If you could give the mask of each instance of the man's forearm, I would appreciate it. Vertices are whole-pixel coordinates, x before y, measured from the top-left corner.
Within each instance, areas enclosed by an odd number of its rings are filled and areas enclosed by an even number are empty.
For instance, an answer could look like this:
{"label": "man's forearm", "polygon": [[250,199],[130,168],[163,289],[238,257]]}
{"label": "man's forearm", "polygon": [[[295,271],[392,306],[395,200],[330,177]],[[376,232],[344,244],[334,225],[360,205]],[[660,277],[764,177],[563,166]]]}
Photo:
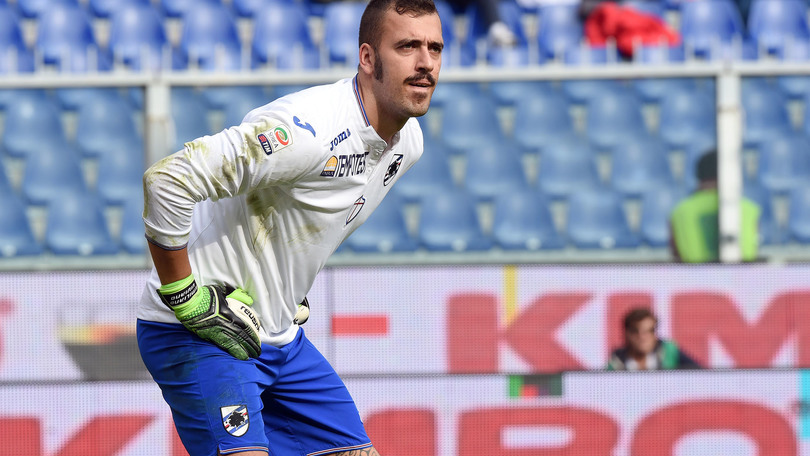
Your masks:
{"label": "man's forearm", "polygon": [[157,246],[150,242],[148,243],[151,256],[162,285],[168,284],[186,278],[192,274],[191,268],[186,247],[178,250],[167,250]]}

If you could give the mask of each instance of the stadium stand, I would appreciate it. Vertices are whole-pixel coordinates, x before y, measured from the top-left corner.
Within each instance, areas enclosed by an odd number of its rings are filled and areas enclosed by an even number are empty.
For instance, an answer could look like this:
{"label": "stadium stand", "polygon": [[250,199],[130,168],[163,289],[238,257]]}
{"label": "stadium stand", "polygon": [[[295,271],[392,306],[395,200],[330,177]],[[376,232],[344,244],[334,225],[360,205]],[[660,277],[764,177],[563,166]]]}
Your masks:
{"label": "stadium stand", "polygon": [[499,247],[509,250],[520,250],[559,249],[564,247],[565,241],[556,229],[550,209],[550,199],[533,189],[524,189],[498,195],[494,203],[494,223],[492,233],[494,241]]}
{"label": "stadium stand", "polygon": [[571,195],[568,209],[567,232],[568,238],[576,247],[584,249],[598,249],[629,248],[638,247],[640,243],[638,237],[630,230],[622,203],[623,201],[619,194],[607,188],[591,188],[578,190]]}
{"label": "stadium stand", "polygon": [[112,238],[103,211],[103,206],[94,195],[86,192],[64,191],[49,203],[47,227],[45,237],[45,244],[49,251],[57,255],[77,255],[82,256],[115,254],[118,250],[118,244]]}
{"label": "stadium stand", "polygon": [[42,249],[39,243],[35,239],[25,212],[26,207],[19,197],[8,190],[0,189],[0,256],[5,257],[36,255],[42,254]]}
{"label": "stadium stand", "polygon": [[453,251],[458,252],[484,250],[489,249],[493,243],[483,232],[481,223],[478,217],[475,201],[471,195],[459,189],[451,189],[447,191],[427,196],[420,201],[421,210],[419,222],[419,240],[422,246],[431,251]]}

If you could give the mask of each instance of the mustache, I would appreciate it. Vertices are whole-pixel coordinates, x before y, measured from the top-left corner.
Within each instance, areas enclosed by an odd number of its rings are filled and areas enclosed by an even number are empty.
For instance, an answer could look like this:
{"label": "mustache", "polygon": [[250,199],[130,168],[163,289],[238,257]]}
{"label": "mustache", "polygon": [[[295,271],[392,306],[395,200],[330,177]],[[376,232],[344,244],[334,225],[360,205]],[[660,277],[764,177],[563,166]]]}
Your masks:
{"label": "mustache", "polygon": [[428,73],[423,73],[425,74],[420,74],[414,75],[406,79],[404,83],[413,83],[425,81],[434,86],[436,83],[435,79],[432,74]]}

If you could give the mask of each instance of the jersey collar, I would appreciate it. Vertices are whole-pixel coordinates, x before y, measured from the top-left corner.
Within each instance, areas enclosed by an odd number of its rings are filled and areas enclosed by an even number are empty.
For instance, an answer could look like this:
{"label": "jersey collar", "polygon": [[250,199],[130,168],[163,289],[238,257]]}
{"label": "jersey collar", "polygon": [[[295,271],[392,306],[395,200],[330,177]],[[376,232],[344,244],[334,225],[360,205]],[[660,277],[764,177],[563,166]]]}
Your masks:
{"label": "jersey collar", "polygon": [[[366,144],[370,146],[376,153],[381,153],[388,145],[378,134],[374,128],[370,124],[360,93],[358,80],[358,76],[356,74],[352,81],[352,87],[364,125],[360,132],[360,136]],[[398,137],[399,132],[394,136]]]}

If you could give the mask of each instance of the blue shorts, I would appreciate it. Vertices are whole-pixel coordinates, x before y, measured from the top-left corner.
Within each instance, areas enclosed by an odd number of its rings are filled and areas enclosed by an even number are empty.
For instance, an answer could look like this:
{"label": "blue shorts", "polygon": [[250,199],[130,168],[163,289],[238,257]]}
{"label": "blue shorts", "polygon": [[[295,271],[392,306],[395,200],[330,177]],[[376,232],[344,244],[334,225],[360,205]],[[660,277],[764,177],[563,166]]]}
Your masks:
{"label": "blue shorts", "polygon": [[142,358],[170,407],[178,433],[190,456],[214,456],[252,450],[266,451],[273,456],[301,455],[312,456],[371,447],[355,404],[344,384],[328,362],[300,330],[292,342],[281,348],[263,344],[260,358],[241,361],[209,342],[203,340],[180,325],[139,320],[137,324],[137,339]]}

